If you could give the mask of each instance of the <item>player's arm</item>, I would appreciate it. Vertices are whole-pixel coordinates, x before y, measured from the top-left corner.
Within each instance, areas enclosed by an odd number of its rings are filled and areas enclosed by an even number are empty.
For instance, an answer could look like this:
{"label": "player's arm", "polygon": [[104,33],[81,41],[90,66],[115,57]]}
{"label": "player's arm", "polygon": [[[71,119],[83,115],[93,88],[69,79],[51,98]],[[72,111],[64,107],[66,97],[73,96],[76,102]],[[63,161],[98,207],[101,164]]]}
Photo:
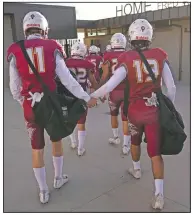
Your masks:
{"label": "player's arm", "polygon": [[55,68],[56,74],[60,80],[63,85],[76,97],[80,99],[82,99],[86,101],[87,103],[90,99],[90,96],[85,92],[81,86],[70,73],[70,72],[66,65],[62,56],[58,53],[56,55],[56,70]]}
{"label": "player's arm", "polygon": [[99,85],[100,86],[102,86],[107,80],[109,76],[109,64],[107,61],[106,63],[102,65],[102,71],[103,71]]}
{"label": "player's arm", "polygon": [[176,91],[176,88],[172,74],[172,73],[169,66],[167,62],[164,62],[164,64],[162,74],[162,78],[166,86],[167,90],[167,97],[174,103]]}
{"label": "player's arm", "polygon": [[106,95],[106,94],[110,92],[116,87],[126,78],[127,72],[125,67],[123,66],[122,66],[118,68],[114,71],[113,75],[106,83],[93,93],[92,92],[91,97],[96,98],[102,97]]}
{"label": "player's arm", "polygon": [[103,59],[101,62],[100,60],[99,69],[99,73],[101,79],[103,72],[102,66],[103,64]]}
{"label": "player's arm", "polygon": [[67,58],[67,56],[65,52],[63,47],[59,42],[55,41],[57,48],[57,52],[58,50],[63,57],[65,61]]}
{"label": "player's arm", "polygon": [[10,63],[9,66],[10,84],[9,82],[10,88],[10,90],[12,94],[14,99],[17,100],[21,105],[23,102],[23,97],[21,96],[21,92],[22,84],[21,79],[18,72],[17,67],[16,69],[15,57],[12,57],[10,61],[8,62]]}
{"label": "player's arm", "polygon": [[177,81],[175,73],[169,61],[166,59],[165,61],[168,65],[170,69],[171,73],[175,83],[175,85]]}
{"label": "player's arm", "polygon": [[91,87],[96,90],[97,89],[99,88],[99,84],[97,82],[93,72],[91,71],[89,71],[88,74],[88,78],[92,86]]}
{"label": "player's arm", "polygon": [[102,77],[103,71],[102,66],[100,69],[99,67],[99,73],[101,79]]}

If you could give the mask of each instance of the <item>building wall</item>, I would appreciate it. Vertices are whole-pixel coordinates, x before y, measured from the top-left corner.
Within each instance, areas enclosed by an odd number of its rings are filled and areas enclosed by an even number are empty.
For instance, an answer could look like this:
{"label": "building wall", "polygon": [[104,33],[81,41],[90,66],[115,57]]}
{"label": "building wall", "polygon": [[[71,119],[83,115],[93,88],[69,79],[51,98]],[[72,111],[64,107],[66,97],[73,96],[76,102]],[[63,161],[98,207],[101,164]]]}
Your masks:
{"label": "building wall", "polygon": [[183,54],[182,67],[183,71],[182,74],[182,79],[184,83],[190,84],[191,76],[191,51],[190,36],[191,36],[190,33],[184,33],[183,40]]}
{"label": "building wall", "polygon": [[180,34],[179,29],[178,29],[174,27],[170,27],[168,28],[156,30],[154,34],[154,38],[152,43],[152,47],[159,47],[163,49],[167,52],[169,61],[173,69],[173,72],[175,76],[175,79],[178,80],[179,78],[179,60],[180,38]]}
{"label": "building wall", "polygon": [[[181,78],[181,81],[186,84],[190,84],[190,54],[191,56],[190,49],[190,34],[189,32],[185,32],[185,29],[190,29],[190,20],[178,20],[176,21],[172,21],[172,24],[174,24],[182,26],[182,31],[183,35],[182,42],[182,59],[180,58],[181,50],[181,29],[178,27],[173,26],[154,29],[154,36],[152,44],[152,47],[159,47],[163,49],[168,53],[168,57],[170,62],[173,69],[173,72],[176,80],[180,80],[178,79]],[[105,36],[93,37],[85,38],[84,41],[87,45],[88,46],[90,46],[91,39],[95,40],[99,40],[101,45],[102,50],[104,50],[106,46],[109,42],[111,35],[107,35]]]}
{"label": "building wall", "polygon": [[37,11],[43,14],[47,19],[49,23],[49,27],[50,29],[49,33],[49,37],[53,39],[72,39],[77,38],[77,31],[75,7],[71,7],[61,6],[33,4],[16,3],[12,3],[6,2],[8,3],[4,3],[4,14],[13,14],[14,18],[14,25],[16,26],[15,31],[16,29],[16,40],[24,39],[23,38],[23,29],[22,22],[25,15],[27,13],[31,11]]}
{"label": "building wall", "polygon": [[4,87],[8,87],[9,85],[9,74],[8,65],[6,57],[6,53],[7,49],[9,46],[13,41],[13,37],[11,23],[11,16],[9,15],[4,15]]}
{"label": "building wall", "polygon": [[[156,30],[154,34],[155,39],[154,39],[152,44],[155,48],[157,46],[163,48],[168,54],[169,60],[172,66],[175,75],[177,80],[179,80],[180,79],[183,83],[188,84],[190,83],[190,59],[191,55],[190,50],[190,34],[189,32],[185,32],[185,29],[190,29],[190,20],[182,20],[178,21],[173,21],[172,24],[181,25],[182,29],[177,26],[173,26],[168,29],[166,29]],[[182,31],[182,51],[181,48],[181,29]],[[181,51],[182,53],[182,58],[181,55]]]}
{"label": "building wall", "polygon": [[175,21],[172,23],[177,24],[182,26],[183,35],[182,50],[182,79],[183,83],[190,84],[191,72],[191,67],[190,69],[191,61],[191,50],[190,35],[191,37],[190,33],[191,32],[187,32],[188,29],[190,31],[191,27],[190,24],[190,20],[183,20],[179,21]]}
{"label": "building wall", "polygon": [[111,35],[106,35],[102,36],[96,36],[92,37],[84,38],[84,42],[88,48],[89,46],[90,48],[91,42],[91,40],[95,41],[99,41],[98,42],[101,46],[102,51],[104,51],[106,46],[109,42],[111,38]]}

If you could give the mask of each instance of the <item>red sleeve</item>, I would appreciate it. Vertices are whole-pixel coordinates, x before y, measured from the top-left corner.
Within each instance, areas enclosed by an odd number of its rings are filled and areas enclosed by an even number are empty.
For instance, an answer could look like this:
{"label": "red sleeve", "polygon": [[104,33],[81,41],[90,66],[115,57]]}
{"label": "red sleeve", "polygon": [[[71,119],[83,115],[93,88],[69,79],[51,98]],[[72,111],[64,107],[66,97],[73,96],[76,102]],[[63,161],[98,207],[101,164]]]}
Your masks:
{"label": "red sleeve", "polygon": [[159,52],[163,55],[164,59],[168,60],[168,56],[166,52],[167,51],[165,51],[161,48],[157,48]]}
{"label": "red sleeve", "polygon": [[57,50],[60,51],[58,52],[62,54],[61,55],[65,58],[63,59],[67,58],[67,57],[62,45],[55,40],[52,40],[55,42]]}
{"label": "red sleeve", "polygon": [[69,59],[66,59],[65,62],[68,69],[69,67]]}
{"label": "red sleeve", "polygon": [[166,51],[165,51],[161,48],[156,48],[155,51],[156,49],[156,53],[157,53],[159,58],[163,61],[163,66],[165,62],[170,66],[170,63],[168,59],[168,55],[167,55]]}
{"label": "red sleeve", "polygon": [[127,63],[125,59],[126,59],[126,53],[121,54],[118,58],[118,63],[116,67],[115,66],[115,70],[120,67],[123,66],[127,67],[126,66],[126,62]]}

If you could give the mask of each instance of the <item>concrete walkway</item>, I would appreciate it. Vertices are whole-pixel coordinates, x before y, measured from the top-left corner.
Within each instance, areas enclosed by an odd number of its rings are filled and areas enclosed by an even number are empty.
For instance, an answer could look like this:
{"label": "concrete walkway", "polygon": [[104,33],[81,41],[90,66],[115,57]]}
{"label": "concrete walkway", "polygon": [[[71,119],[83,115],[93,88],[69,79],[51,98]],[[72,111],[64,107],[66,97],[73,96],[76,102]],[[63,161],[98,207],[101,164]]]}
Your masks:
{"label": "concrete walkway", "polygon": [[[38,191],[31,166],[31,149],[25,127],[21,109],[17,102],[13,100],[8,90],[5,90],[4,97],[4,162],[4,212],[152,212],[150,205],[153,189],[153,181],[150,161],[146,149],[146,144],[142,144],[142,155],[141,159],[143,174],[140,180],[133,179],[126,171],[131,166],[131,160],[130,156],[122,156],[121,151],[121,146],[116,147],[110,146],[107,142],[108,138],[112,135],[110,125],[110,117],[107,113],[108,109],[107,103],[102,105],[89,111],[87,123],[87,134],[86,147],[87,151],[84,157],[77,157],[76,152],[71,150],[68,145],[69,139],[64,139],[64,173],[69,174],[70,178],[69,183],[59,190],[52,189],[53,175],[53,167],[51,153],[51,146],[48,137],[46,136],[45,160],[48,184],[51,191],[51,195],[50,202],[44,206],[40,204],[38,198]],[[164,212],[190,212],[190,108],[190,88],[187,86],[179,85],[177,91],[176,103],[177,109],[181,112],[185,122],[188,136],[184,149],[178,156],[168,156],[164,157],[165,165],[165,205]]]}

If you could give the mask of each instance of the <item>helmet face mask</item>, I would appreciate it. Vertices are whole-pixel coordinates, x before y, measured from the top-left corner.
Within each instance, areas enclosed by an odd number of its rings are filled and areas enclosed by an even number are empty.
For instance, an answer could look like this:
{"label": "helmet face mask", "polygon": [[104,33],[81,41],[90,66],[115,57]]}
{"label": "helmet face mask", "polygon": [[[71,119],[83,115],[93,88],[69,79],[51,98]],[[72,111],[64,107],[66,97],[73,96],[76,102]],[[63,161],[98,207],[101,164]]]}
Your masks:
{"label": "helmet face mask", "polygon": [[116,48],[121,49],[125,49],[126,47],[126,45],[127,41],[125,36],[121,33],[115,33],[111,38],[110,44],[111,42],[111,48],[114,49],[118,49]]}
{"label": "helmet face mask", "polygon": [[87,48],[86,48],[85,44],[78,42],[79,43],[75,43],[71,48],[71,55],[72,57],[75,56],[84,58],[85,57],[87,52]]}
{"label": "helmet face mask", "polygon": [[130,44],[132,47],[133,48],[138,48],[143,49],[148,48],[151,43],[153,35],[153,29],[151,25],[147,20],[143,19],[137,19],[131,24],[129,28],[128,33]]}
{"label": "helmet face mask", "polygon": [[150,41],[142,40],[133,40],[132,42],[131,40],[130,47],[132,49],[139,49],[143,50],[148,49],[151,44],[151,42]]}
{"label": "helmet face mask", "polygon": [[25,37],[28,37],[30,35],[36,35],[36,34],[40,35],[45,39],[49,38],[48,37],[48,31],[43,31],[37,28],[30,28],[26,30],[25,33]]}
{"label": "helmet face mask", "polygon": [[36,33],[40,34],[45,38],[49,37],[48,36],[48,22],[44,16],[40,13],[36,11],[33,11],[26,14],[23,20],[23,28],[24,34],[26,37],[30,34],[34,34]]}

